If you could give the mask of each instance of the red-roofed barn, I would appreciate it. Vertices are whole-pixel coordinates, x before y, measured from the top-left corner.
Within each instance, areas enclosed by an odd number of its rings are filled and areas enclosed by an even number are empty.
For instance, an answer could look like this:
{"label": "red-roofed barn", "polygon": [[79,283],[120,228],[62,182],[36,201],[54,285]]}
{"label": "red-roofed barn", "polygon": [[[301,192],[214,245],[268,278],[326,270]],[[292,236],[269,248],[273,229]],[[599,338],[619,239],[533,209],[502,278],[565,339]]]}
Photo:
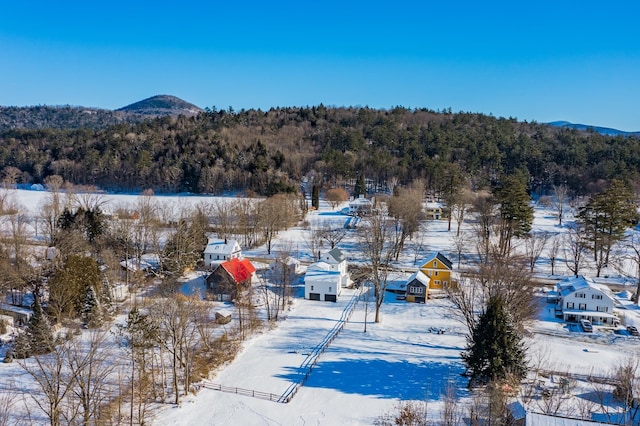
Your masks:
{"label": "red-roofed barn", "polygon": [[213,293],[215,299],[222,301],[229,301],[235,299],[239,291],[245,290],[250,287],[253,275],[257,270],[248,259],[243,259],[233,258],[233,259],[223,262],[206,278],[207,285],[207,289]]}

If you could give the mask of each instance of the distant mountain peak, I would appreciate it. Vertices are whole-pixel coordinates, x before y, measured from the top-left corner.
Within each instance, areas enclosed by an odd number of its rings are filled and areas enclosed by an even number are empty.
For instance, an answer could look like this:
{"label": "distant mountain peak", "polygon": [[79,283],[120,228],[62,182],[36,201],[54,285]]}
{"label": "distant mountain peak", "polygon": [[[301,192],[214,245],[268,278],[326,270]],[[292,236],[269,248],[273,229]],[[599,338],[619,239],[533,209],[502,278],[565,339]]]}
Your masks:
{"label": "distant mountain peak", "polygon": [[547,123],[547,124],[555,127],[570,128],[582,131],[586,131],[591,130],[598,133],[605,135],[612,136],[622,135],[623,136],[640,136],[640,132],[631,132],[623,131],[611,128],[602,127],[582,124],[577,124],[566,121],[555,121]]}
{"label": "distant mountain peak", "polygon": [[156,95],[115,110],[148,115],[169,115],[174,116],[181,115],[192,116],[204,111],[196,105],[187,102],[177,97],[169,95]]}

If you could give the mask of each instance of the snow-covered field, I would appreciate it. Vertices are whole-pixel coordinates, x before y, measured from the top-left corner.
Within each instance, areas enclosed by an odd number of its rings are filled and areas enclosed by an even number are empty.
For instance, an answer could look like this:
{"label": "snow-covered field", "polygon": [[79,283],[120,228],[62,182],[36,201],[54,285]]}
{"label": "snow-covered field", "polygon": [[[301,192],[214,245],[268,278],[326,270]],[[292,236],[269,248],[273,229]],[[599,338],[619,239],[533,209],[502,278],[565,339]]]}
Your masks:
{"label": "snow-covered field", "polygon": [[[456,318],[448,299],[431,300],[424,304],[413,304],[395,300],[395,296],[389,292],[383,305],[381,323],[373,323],[373,304],[366,305],[357,290],[344,290],[337,303],[318,302],[295,298],[284,319],[275,327],[248,338],[236,360],[212,374],[210,382],[227,387],[247,389],[278,396],[286,395],[309,370],[305,367],[314,348],[333,331],[352,298],[359,298],[355,310],[341,332],[318,358],[308,378],[288,404],[213,390],[203,386],[196,394],[184,398],[180,406],[155,406],[152,421],[153,425],[211,425],[226,424],[243,425],[372,424],[378,416],[395,409],[400,400],[427,401],[429,412],[436,417],[447,385],[456,386],[460,398],[468,397],[460,355],[465,345],[464,327]],[[534,322],[528,342],[532,354],[545,354],[547,369],[584,374],[606,375],[623,356],[640,354],[640,339],[597,327],[594,333],[588,335],[556,319],[540,292],[542,309],[539,321]],[[424,241],[426,246],[419,258],[434,250],[444,251],[456,265],[453,241],[445,220],[427,223]],[[302,261],[313,257],[306,243],[306,229],[297,227],[279,233],[274,250],[284,247],[291,248]],[[552,212],[536,207],[534,232],[546,231],[559,237],[563,232]],[[340,225],[347,218],[323,204],[319,212],[310,212],[307,221],[313,225],[327,220]],[[634,284],[632,265],[604,272],[613,284]],[[35,212],[45,192],[17,191],[17,196],[28,209]],[[351,233],[339,245],[351,260],[358,260],[355,235]],[[20,367],[15,364],[0,364],[0,383],[19,376]],[[628,323],[640,324],[638,307],[626,302]],[[551,270],[544,254],[536,266],[537,275],[547,277]],[[415,267],[414,256],[409,247],[398,264],[407,268]],[[135,195],[104,195],[115,203],[134,203]],[[211,202],[214,198],[187,197],[176,198],[175,203]],[[265,257],[266,248],[244,250],[245,256]],[[569,273],[561,259],[556,266],[556,276]],[[447,329],[444,334],[430,333],[430,327]],[[407,276],[394,275],[391,281],[400,281]],[[161,197],[164,201],[173,202],[173,197]],[[586,275],[594,270],[585,268]]]}

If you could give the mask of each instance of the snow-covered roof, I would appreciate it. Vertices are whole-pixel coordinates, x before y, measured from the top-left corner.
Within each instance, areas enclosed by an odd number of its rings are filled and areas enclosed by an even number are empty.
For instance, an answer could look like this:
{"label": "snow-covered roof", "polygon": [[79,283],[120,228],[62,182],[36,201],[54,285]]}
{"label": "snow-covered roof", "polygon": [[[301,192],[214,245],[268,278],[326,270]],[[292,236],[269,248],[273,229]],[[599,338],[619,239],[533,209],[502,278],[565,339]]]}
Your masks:
{"label": "snow-covered roof", "polygon": [[327,254],[331,257],[338,263],[339,263],[346,260],[346,256],[344,254],[340,249],[336,248],[332,249]]}
{"label": "snow-covered roof", "polygon": [[307,275],[311,272],[329,272],[339,274],[339,272],[338,271],[334,271],[332,267],[329,263],[323,261],[319,261],[312,264],[307,267]]}
{"label": "snow-covered roof", "polygon": [[417,271],[411,275],[406,282],[407,284],[415,280],[417,280],[421,283],[428,287],[430,282],[430,278],[427,276],[421,271]]}
{"label": "snow-covered roof", "polygon": [[448,269],[452,269],[453,265],[451,261],[443,254],[441,252],[437,251],[438,252],[433,252],[431,253],[424,259],[417,264],[422,265],[426,265],[426,264],[431,262],[436,259],[441,261]]}
{"label": "snow-covered roof", "polygon": [[229,239],[227,240],[215,238],[209,238],[208,243],[204,251],[205,254],[232,254],[240,250],[238,242],[234,239]]}
{"label": "snow-covered roof", "polygon": [[574,292],[581,290],[590,288],[590,289],[598,291],[608,298],[614,300],[610,290],[606,285],[595,283],[592,279],[579,275],[580,276],[569,277],[557,283],[560,294],[564,297]]}
{"label": "snow-covered roof", "polygon": [[529,426],[590,426],[603,425],[603,423],[589,421],[570,418],[558,417],[549,415],[534,413],[526,413],[526,425]]}
{"label": "snow-covered roof", "polygon": [[350,207],[361,206],[371,206],[373,205],[372,201],[366,198],[362,197],[353,200],[349,202]]}

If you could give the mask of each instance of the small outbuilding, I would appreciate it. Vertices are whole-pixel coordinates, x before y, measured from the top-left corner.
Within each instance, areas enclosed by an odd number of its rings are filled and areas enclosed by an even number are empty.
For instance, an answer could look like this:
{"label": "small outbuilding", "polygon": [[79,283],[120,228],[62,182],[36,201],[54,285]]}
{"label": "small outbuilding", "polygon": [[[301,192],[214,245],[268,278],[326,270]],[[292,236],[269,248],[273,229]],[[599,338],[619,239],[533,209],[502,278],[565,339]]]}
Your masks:
{"label": "small outbuilding", "polygon": [[409,302],[421,303],[425,303],[428,296],[430,279],[421,271],[417,271],[411,275],[407,281],[406,286],[406,301]]}

